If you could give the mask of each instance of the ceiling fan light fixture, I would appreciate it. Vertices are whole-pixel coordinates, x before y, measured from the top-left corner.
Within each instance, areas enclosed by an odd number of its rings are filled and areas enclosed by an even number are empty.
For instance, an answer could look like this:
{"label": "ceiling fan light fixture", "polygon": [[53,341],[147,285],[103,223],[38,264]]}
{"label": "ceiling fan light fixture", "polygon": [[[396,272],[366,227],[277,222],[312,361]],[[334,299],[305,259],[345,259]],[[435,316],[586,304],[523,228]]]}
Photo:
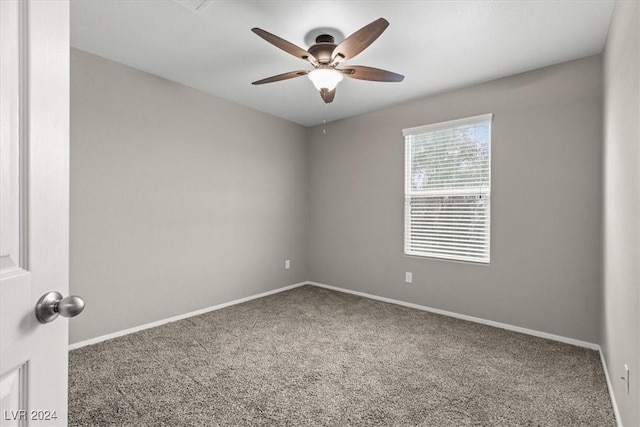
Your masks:
{"label": "ceiling fan light fixture", "polygon": [[343,76],[342,73],[334,69],[328,68],[319,68],[312,71],[308,74],[309,79],[313,82],[314,86],[319,90],[325,89],[329,91],[334,90],[339,82],[343,80]]}

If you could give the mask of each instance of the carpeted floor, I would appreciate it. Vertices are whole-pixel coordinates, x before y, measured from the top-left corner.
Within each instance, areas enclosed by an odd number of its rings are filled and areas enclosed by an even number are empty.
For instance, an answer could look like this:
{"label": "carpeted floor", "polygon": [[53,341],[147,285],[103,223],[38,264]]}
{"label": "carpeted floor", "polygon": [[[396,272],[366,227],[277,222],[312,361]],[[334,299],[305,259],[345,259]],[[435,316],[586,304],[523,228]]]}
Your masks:
{"label": "carpeted floor", "polygon": [[72,351],[70,357],[69,425],[75,426],[292,425],[309,425],[532,426],[616,426],[598,353],[586,349],[311,286],[306,286]]}

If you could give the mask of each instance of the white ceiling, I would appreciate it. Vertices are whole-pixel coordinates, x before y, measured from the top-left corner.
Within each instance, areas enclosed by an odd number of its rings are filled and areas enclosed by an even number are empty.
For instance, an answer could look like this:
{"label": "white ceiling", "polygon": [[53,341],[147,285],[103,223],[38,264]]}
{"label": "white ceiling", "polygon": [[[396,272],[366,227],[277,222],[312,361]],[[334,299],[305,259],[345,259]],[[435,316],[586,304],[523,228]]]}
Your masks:
{"label": "white ceiling", "polygon": [[[171,0],[71,0],[71,43],[73,47],[131,66],[306,126],[347,117],[440,92],[534,69],[602,52],[613,7],[611,0],[579,1],[512,0],[422,1],[222,1],[212,0],[197,13]],[[312,68],[309,64],[276,48],[250,31],[252,27],[259,27],[306,49],[305,35],[316,28],[334,27],[346,36],[379,17],[385,17],[391,25],[369,48],[343,65],[365,65],[389,70],[407,76],[402,83],[381,83],[346,79],[339,84],[334,102],[325,106],[311,82],[305,77],[258,86],[251,85],[252,81],[289,71]]]}

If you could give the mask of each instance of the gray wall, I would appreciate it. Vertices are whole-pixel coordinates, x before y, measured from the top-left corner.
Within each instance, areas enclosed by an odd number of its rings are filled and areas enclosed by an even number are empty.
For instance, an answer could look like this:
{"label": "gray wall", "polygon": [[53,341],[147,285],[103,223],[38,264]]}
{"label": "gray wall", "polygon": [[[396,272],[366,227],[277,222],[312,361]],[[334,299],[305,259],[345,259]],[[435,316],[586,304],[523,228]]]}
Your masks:
{"label": "gray wall", "polygon": [[[76,342],[307,280],[306,234],[307,222],[307,150],[305,128],[72,48],[71,55],[71,243],[70,291],[84,297],[87,303],[85,313],[70,322],[70,343]],[[292,269],[284,270],[285,258],[291,259]]]}
{"label": "gray wall", "polygon": [[[599,342],[600,323],[602,90],[601,57],[595,56],[427,98],[328,124],[324,134],[320,126],[308,130],[310,179],[309,279],[314,281],[595,343]],[[477,115],[493,112],[492,136],[491,265],[483,265],[403,256],[403,188],[404,153],[403,128]],[[404,284],[404,271],[413,271],[413,285]]]}
{"label": "gray wall", "polygon": [[[604,322],[602,346],[618,406],[625,426],[640,426],[640,213],[640,2],[616,2],[605,50],[604,165],[604,253],[603,286]],[[624,368],[626,362],[631,371],[629,395],[623,382],[619,378],[625,375]]]}

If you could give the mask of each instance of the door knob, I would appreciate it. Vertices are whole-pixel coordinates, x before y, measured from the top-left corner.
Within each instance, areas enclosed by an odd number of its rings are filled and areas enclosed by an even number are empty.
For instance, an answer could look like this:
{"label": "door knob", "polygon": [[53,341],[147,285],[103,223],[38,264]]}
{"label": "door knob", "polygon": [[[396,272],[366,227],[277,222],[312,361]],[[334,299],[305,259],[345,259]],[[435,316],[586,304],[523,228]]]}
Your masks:
{"label": "door knob", "polygon": [[35,311],[36,317],[40,323],[47,323],[53,321],[60,315],[64,317],[73,317],[81,313],[86,305],[84,301],[80,296],[73,295],[63,298],[59,292],[55,291],[51,291],[43,295],[36,304]]}

